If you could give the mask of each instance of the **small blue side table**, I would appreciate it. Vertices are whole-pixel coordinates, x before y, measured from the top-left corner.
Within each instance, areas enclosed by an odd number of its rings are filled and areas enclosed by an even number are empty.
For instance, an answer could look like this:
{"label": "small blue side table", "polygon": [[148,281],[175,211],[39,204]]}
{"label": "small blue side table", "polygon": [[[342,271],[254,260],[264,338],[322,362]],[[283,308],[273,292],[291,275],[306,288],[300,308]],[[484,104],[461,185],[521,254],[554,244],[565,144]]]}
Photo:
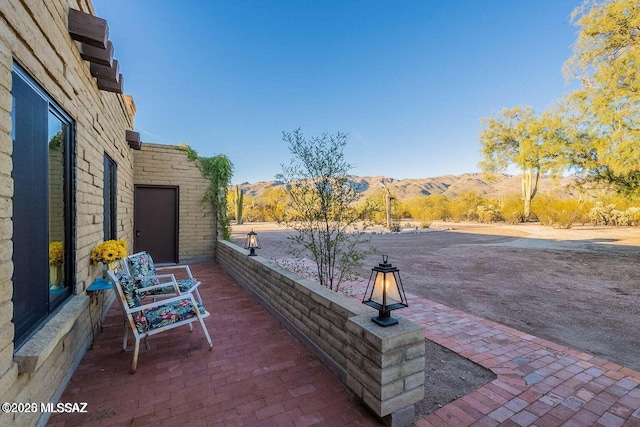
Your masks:
{"label": "small blue side table", "polygon": [[98,278],[94,280],[94,282],[85,290],[88,292],[104,291],[105,290],[112,289],[111,283],[110,283],[109,279],[103,278]]}
{"label": "small blue side table", "polygon": [[[106,290],[113,289],[109,279],[103,278],[97,278],[86,290],[87,292],[92,294],[98,292],[102,292]],[[104,314],[104,308],[105,298],[103,294],[99,321],[98,324],[102,333],[103,327],[102,317]],[[91,319],[92,327],[92,336],[94,332],[93,323]],[[91,310],[89,306],[89,313],[91,318]],[[92,342],[93,345],[93,339]]]}

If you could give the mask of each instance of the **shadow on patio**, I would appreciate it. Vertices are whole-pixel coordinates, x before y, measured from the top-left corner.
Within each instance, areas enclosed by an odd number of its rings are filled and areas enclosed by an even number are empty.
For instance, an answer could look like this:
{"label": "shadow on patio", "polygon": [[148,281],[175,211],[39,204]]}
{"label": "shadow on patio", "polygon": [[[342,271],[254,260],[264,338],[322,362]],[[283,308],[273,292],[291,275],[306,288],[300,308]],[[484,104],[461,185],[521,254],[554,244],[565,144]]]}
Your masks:
{"label": "shadow on patio", "polygon": [[223,425],[306,426],[310,425],[377,426],[377,421],[313,355],[217,265],[210,263],[191,264],[193,275],[203,282],[200,288],[205,307],[212,315],[205,320],[214,344],[213,350],[209,351],[202,329],[196,323],[192,334],[183,327],[149,338],[150,351],[142,344],[136,375],[129,374],[132,352],[131,337],[128,351],[122,352],[123,317],[119,305],[115,301],[105,318],[103,331],[96,334],[92,349],[87,352],[61,397],[60,402],[87,402],[88,413],[54,414],[49,421],[48,426],[105,425]]}

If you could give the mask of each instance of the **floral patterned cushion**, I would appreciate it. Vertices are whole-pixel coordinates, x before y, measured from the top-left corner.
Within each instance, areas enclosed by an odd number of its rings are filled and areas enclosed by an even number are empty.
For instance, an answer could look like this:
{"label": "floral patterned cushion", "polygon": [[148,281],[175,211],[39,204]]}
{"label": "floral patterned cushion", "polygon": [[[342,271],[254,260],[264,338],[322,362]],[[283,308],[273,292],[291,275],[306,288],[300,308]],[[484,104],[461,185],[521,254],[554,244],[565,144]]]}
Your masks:
{"label": "floral patterned cushion", "polygon": [[[127,260],[132,277],[147,276],[153,276],[157,274],[155,266],[151,257],[148,253],[144,252],[134,256],[130,256]],[[149,286],[156,283],[151,279],[147,279],[143,281],[143,286]]]}
{"label": "floral patterned cushion", "polygon": [[[193,304],[189,299],[165,304],[157,308],[149,309],[134,313],[133,317],[139,333],[144,333],[154,329],[160,328],[191,318],[196,317],[196,313],[194,309]],[[208,313],[201,304],[197,304],[199,310],[202,316],[207,317]]]}
{"label": "floral patterned cushion", "polygon": [[117,275],[118,281],[120,282],[127,304],[129,308],[133,308],[142,305],[137,290],[139,286],[138,281],[128,275],[122,273]]}

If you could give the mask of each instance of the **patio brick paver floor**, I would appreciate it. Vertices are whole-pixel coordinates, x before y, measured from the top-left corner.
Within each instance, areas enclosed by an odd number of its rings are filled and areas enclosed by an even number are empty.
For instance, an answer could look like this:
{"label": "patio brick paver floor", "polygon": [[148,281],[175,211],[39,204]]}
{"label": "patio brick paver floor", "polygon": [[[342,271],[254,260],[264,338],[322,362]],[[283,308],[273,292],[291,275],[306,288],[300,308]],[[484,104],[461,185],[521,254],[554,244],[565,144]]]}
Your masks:
{"label": "patio brick paver floor", "polygon": [[[115,303],[105,321],[105,328],[79,366],[60,402],[89,402],[90,414],[54,414],[49,426],[92,425],[143,425],[147,423],[172,425],[186,420],[195,425],[335,426],[356,425],[376,425],[375,420],[313,356],[215,264],[193,265],[194,274],[203,281],[203,300],[210,311],[220,311],[206,320],[214,342],[214,350],[208,353],[202,332],[195,328],[193,334],[184,334],[180,329],[151,338],[152,351],[142,350],[136,375],[127,375],[132,352],[120,353],[122,314]],[[409,294],[410,306],[397,314],[424,326],[426,337],[493,371],[498,377],[484,386],[454,401],[415,423],[416,427],[437,426],[595,426],[640,426],[640,373],[620,365]]]}
{"label": "patio brick paver floor", "polygon": [[122,353],[123,316],[118,304],[114,303],[104,321],[104,330],[96,335],[92,349],[87,352],[60,398],[60,402],[88,402],[87,414],[54,414],[49,421],[48,426],[107,425],[120,426],[162,425],[219,426],[305,426],[314,425],[349,426],[378,426],[376,420],[319,361],[270,314],[219,267],[211,263],[191,264],[193,275],[203,282],[200,289],[204,304],[211,314],[205,321],[215,346],[210,352],[200,326],[196,324],[191,334],[184,326],[149,338],[151,348],[148,352],[142,344],[137,371],[133,376],[128,373],[132,357],[132,339],[126,353]]}
{"label": "patio brick paver floor", "polygon": [[409,296],[410,307],[402,311],[402,316],[426,327],[425,337],[493,371],[498,377],[479,389],[447,405],[414,424],[419,427],[475,425],[484,426],[595,426],[640,426],[640,372],[589,354],[566,347],[422,298]]}

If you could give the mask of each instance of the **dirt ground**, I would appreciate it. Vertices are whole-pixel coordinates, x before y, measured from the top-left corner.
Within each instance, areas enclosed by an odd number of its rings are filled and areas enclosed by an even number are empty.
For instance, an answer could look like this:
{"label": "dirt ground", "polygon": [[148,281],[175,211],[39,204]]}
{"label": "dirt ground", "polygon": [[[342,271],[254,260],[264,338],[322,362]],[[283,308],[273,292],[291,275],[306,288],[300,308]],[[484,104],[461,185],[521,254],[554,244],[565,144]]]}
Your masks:
{"label": "dirt ground", "polygon": [[[430,229],[411,232],[371,234],[371,245],[377,249],[377,254],[368,255],[360,276],[368,279],[372,267],[381,262],[381,255],[386,254],[394,265],[398,267],[407,293],[414,294],[567,346],[594,354],[640,371],[640,349],[638,328],[640,317],[640,229],[580,226],[565,231],[535,224],[509,225],[492,225],[469,223],[433,223]],[[275,224],[255,223],[233,226],[233,240],[242,245],[247,232],[253,229],[258,233],[262,247],[258,254],[270,259],[287,258],[287,231]]]}

